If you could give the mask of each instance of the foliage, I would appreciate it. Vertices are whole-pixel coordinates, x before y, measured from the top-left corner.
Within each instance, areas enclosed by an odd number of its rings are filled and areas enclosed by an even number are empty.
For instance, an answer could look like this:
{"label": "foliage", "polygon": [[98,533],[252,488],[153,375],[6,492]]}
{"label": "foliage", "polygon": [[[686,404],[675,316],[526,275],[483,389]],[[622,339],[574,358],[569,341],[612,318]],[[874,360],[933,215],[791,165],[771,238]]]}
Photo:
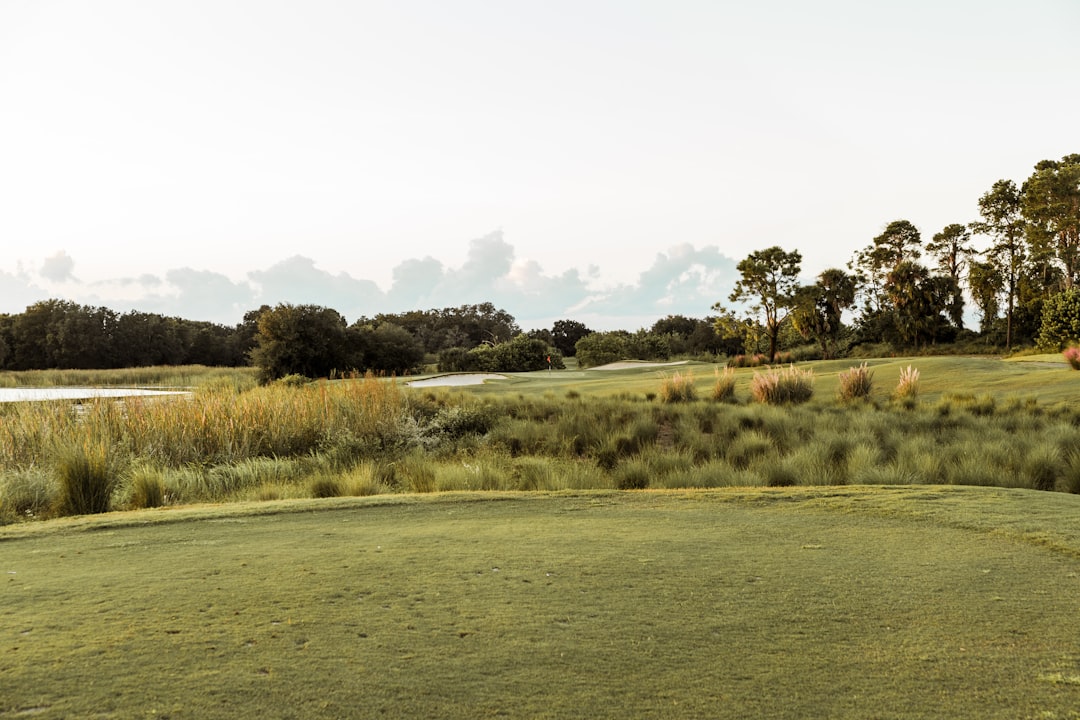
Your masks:
{"label": "foliage", "polygon": [[802,260],[801,254],[797,251],[788,252],[777,246],[753,252],[737,264],[741,276],[729,297],[732,302],[751,302],[750,313],[761,321],[769,341],[769,358],[774,359],[777,354],[777,341],[780,325],[793,303]]}
{"label": "foliage", "polygon": [[358,340],[363,350],[363,363],[364,369],[387,374],[405,374],[419,370],[422,366],[424,358],[424,350],[422,344],[411,334],[403,328],[391,322],[383,322],[376,327],[366,326],[355,326],[351,329],[358,335]]}
{"label": "foliage", "polygon": [[1080,282],[1080,153],[1064,156],[1061,161],[1043,160],[1035,165],[1035,171],[1024,183],[1021,194],[1023,213],[1029,225],[1029,241],[1036,253],[1044,250],[1054,258],[1063,271],[1064,289],[1071,289]]}
{"label": "foliage", "polygon": [[755,373],[751,381],[750,388],[751,396],[756,402],[774,405],[803,403],[811,399],[813,393],[813,373],[809,370],[802,370],[792,365],[785,369],[773,370],[763,373]]}
{"label": "foliage", "polygon": [[560,354],[543,341],[523,334],[519,335],[509,341],[493,345],[483,345],[466,352],[462,370],[486,372],[524,372],[542,370],[550,368],[563,369],[565,365]]}
{"label": "foliage", "polygon": [[1065,349],[1063,353],[1064,358],[1068,365],[1074,370],[1080,370],[1080,347],[1072,346]]}
{"label": "foliage", "polygon": [[1055,294],[1046,300],[1042,308],[1042,320],[1037,345],[1039,349],[1057,351],[1068,345],[1080,342],[1080,287]]}
{"label": "foliage", "polygon": [[624,331],[615,331],[613,332],[597,332],[589,334],[578,341],[576,345],[576,356],[580,367],[585,368],[603,365],[629,358],[629,334]]}
{"label": "foliage", "polygon": [[865,362],[860,365],[841,372],[838,377],[839,383],[838,395],[841,400],[847,402],[855,400],[868,398],[872,392],[873,382],[873,371],[869,370],[868,366]]}
{"label": "foliage", "polygon": [[316,305],[292,305],[283,303],[261,314],[258,319],[258,329],[255,339],[256,345],[251,354],[252,363],[259,368],[260,381],[267,382],[291,374],[297,374],[308,378],[328,377],[335,372],[344,373],[357,367],[358,363],[346,329],[346,321],[337,311]]}
{"label": "foliage", "polygon": [[51,299],[31,304],[23,313],[0,317],[0,369],[20,370],[43,369],[95,369],[192,364],[236,366],[245,364],[247,350],[237,329],[212,323],[192,321],[141,312],[117,313],[109,308],[86,306],[63,300]]}
{"label": "foliage", "polygon": [[551,342],[558,351],[565,357],[573,357],[576,352],[576,343],[582,338],[594,332],[582,323],[573,320],[563,319],[555,321],[551,330]]}
{"label": "foliage", "polygon": [[816,340],[820,344],[822,356],[826,358],[835,357],[839,349],[840,339],[844,330],[842,319],[843,312],[855,304],[856,278],[839,269],[831,268],[820,273],[815,284],[798,288],[793,299],[794,305],[790,316],[794,327],[805,340]]}
{"label": "foliage", "polygon": [[993,287],[1003,289],[1006,295],[1006,347],[1010,348],[1013,342],[1013,319],[1017,300],[1018,286],[1027,254],[1024,243],[1025,225],[1022,215],[1022,201],[1020,191],[1011,180],[1002,179],[995,182],[991,189],[981,196],[978,203],[981,220],[970,224],[974,232],[988,236],[992,244],[985,252],[986,261],[974,278],[969,271],[969,282],[974,296],[982,298],[983,324],[987,325],[987,318],[996,317],[996,312],[988,313],[991,308],[996,309],[996,304],[991,301]]}

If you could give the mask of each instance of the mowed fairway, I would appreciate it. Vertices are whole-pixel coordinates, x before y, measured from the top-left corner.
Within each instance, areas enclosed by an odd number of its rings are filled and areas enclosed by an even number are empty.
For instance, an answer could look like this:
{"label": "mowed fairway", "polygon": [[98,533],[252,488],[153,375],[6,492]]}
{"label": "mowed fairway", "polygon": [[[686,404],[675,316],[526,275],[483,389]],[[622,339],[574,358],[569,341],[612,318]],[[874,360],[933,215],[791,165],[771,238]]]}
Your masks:
{"label": "mowed fairway", "polygon": [[127,513],[0,528],[0,717],[253,717],[381,717],[1060,718],[1080,716],[1080,497],[1018,490],[921,486],[682,492],[400,496]]}

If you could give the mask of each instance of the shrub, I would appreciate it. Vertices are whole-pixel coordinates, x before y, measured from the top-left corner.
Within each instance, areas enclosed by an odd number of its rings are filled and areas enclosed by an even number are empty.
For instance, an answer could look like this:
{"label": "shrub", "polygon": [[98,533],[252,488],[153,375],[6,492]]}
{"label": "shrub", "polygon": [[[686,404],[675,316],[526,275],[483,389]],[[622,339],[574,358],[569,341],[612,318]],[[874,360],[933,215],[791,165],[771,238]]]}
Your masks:
{"label": "shrub", "polygon": [[81,515],[107,512],[110,508],[112,493],[118,483],[107,445],[103,442],[83,441],[58,448],[56,464],[56,471],[60,486],[60,491],[58,512],[63,515]]}
{"label": "shrub", "polygon": [[917,396],[919,392],[919,371],[910,365],[901,371],[900,378],[893,395],[894,398],[900,400],[914,400]]}
{"label": "shrub", "polygon": [[467,435],[485,435],[493,424],[493,419],[490,412],[483,408],[460,406],[443,407],[437,411],[431,422],[430,428],[433,434],[449,439],[458,439]]}
{"label": "shrub", "polygon": [[1073,346],[1065,349],[1063,355],[1065,360],[1073,370],[1080,370],[1080,347]]}
{"label": "shrub", "polygon": [[687,402],[694,400],[696,392],[694,385],[694,379],[692,373],[688,372],[685,375],[675,372],[671,378],[665,378],[660,388],[660,397],[661,401],[666,403]]}
{"label": "shrub", "polygon": [[813,393],[813,371],[796,369],[793,365],[785,369],[770,371],[766,373],[755,373],[751,382],[751,395],[757,402],[771,404],[803,403],[809,400]]}
{"label": "shrub", "polygon": [[734,391],[735,383],[735,374],[733,368],[729,366],[721,373],[718,368],[714,370],[715,378],[712,395],[713,401],[724,402],[733,402],[735,399]]}
{"label": "shrub", "polygon": [[860,366],[852,367],[845,371],[839,373],[839,387],[838,392],[840,399],[846,402],[868,398],[872,390],[873,372],[868,369],[867,363],[863,362]]}

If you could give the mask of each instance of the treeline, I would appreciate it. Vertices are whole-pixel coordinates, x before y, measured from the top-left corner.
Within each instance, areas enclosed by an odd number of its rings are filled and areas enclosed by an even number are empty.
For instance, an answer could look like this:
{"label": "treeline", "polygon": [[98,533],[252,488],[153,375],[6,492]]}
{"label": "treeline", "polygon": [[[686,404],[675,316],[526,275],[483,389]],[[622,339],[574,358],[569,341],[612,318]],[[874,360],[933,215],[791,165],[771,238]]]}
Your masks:
{"label": "treeline", "polygon": [[228,326],[142,312],[118,313],[106,307],[93,307],[57,299],[51,299],[33,304],[20,314],[0,314],[0,369],[11,370],[55,369],[102,369],[164,365],[201,364],[211,366],[240,366],[248,364],[248,353],[253,345],[254,327],[249,325]]}
{"label": "treeline", "polygon": [[[715,304],[722,336],[741,339],[747,351],[766,352],[773,359],[781,348],[802,342],[814,342],[823,357],[843,355],[858,346],[881,346],[893,350],[908,350],[961,340],[977,340],[988,346],[1009,349],[1017,345],[1033,345],[1052,350],[1080,340],[1080,155],[1072,154],[1059,161],[1043,160],[1019,188],[1012,180],[999,180],[978,199],[979,220],[947,224],[926,243],[917,227],[908,220],[894,220],[847,264],[847,269],[831,268],[821,273],[811,285],[799,285],[801,253],[773,247],[753,252],[736,266],[741,276],[728,300],[749,305],[749,311],[740,314]],[[979,319],[978,332],[963,327],[968,298]],[[987,247],[975,249],[973,236],[985,237]]]}

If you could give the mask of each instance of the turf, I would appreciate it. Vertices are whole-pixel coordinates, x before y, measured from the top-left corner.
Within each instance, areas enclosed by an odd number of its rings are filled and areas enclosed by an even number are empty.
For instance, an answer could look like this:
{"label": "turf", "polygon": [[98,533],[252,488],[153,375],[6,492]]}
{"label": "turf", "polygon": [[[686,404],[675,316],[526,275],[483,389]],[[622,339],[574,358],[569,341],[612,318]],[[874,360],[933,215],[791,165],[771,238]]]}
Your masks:
{"label": "turf", "polygon": [[1080,586],[1080,497],[1000,488],[919,487],[667,492],[400,496],[129,512],[0,527],[0,717],[492,717],[1075,718],[1080,704],[1080,633],[1076,632],[1076,599]]}

